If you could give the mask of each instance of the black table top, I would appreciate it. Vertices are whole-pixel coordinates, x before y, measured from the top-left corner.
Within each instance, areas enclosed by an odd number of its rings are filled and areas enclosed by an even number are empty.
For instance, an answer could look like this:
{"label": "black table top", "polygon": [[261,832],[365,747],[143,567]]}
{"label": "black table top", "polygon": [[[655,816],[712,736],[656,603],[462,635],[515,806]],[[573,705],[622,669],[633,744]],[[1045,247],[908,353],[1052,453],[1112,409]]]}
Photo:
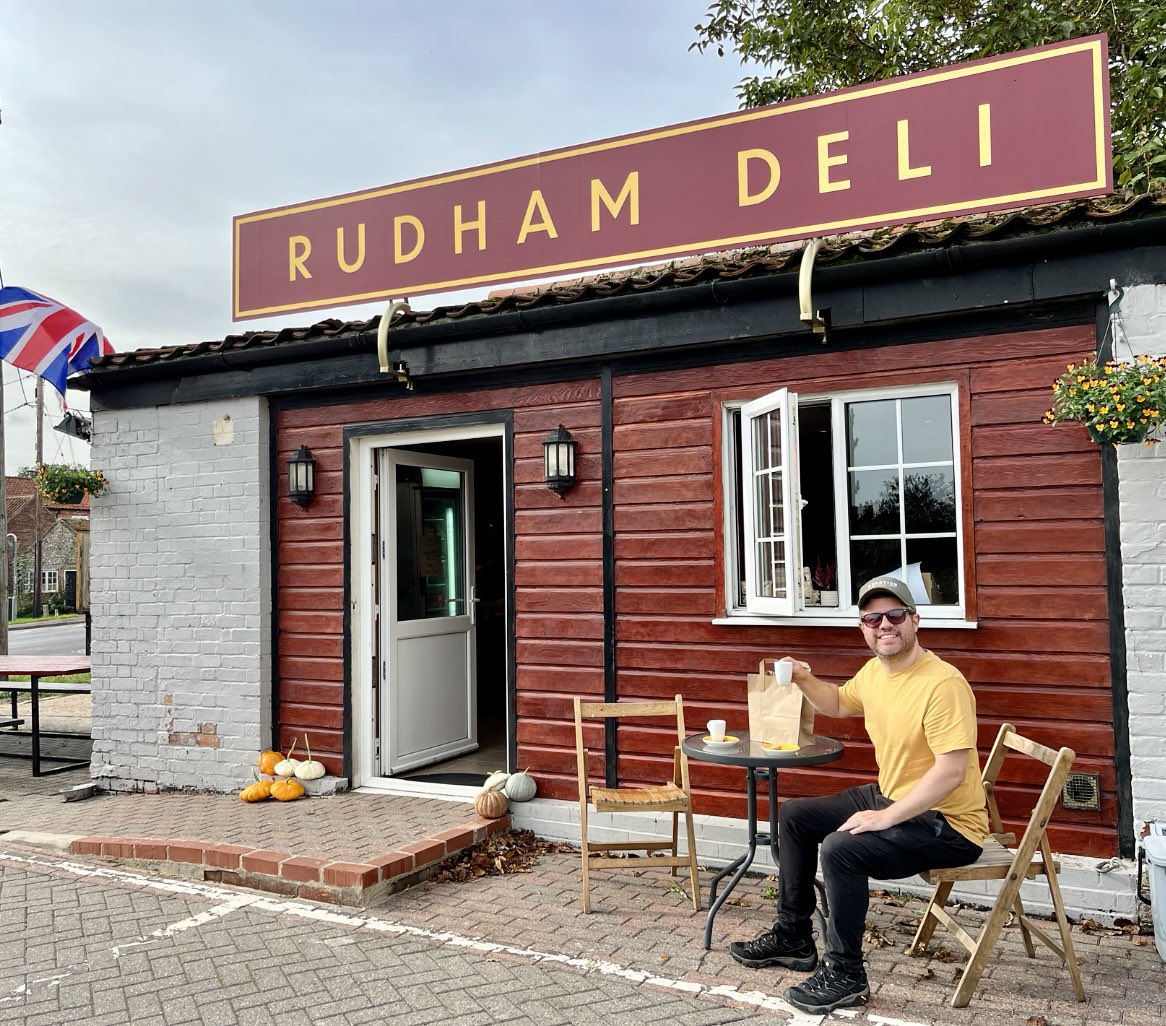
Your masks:
{"label": "black table top", "polygon": [[708,762],[749,767],[770,767],[774,768],[811,766],[836,761],[844,755],[844,745],[839,741],[820,735],[814,735],[814,744],[790,751],[784,751],[769,749],[750,739],[748,730],[735,730],[727,733],[738,738],[737,744],[728,748],[712,748],[705,745],[702,739],[708,735],[703,732],[686,737],[682,743],[682,750],[691,758]]}

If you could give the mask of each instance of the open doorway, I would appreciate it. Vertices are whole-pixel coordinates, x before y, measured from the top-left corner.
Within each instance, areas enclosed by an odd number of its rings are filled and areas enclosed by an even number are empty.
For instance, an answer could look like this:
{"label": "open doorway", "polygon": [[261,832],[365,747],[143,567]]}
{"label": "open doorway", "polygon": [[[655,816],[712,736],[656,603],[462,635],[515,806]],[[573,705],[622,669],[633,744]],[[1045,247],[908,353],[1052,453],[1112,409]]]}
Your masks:
{"label": "open doorway", "polygon": [[473,600],[476,606],[473,661],[476,671],[476,748],[399,773],[399,779],[477,787],[488,773],[507,768],[508,707],[506,681],[507,626],[502,447],[502,438],[474,439],[398,447],[423,454],[468,461],[472,465],[474,485],[472,501]]}
{"label": "open doorway", "polygon": [[353,604],[353,786],[407,793],[437,793],[480,784],[487,772],[507,768],[513,732],[508,571],[510,563],[507,440],[504,424],[490,424],[352,438],[351,513],[353,595],[369,597]]}

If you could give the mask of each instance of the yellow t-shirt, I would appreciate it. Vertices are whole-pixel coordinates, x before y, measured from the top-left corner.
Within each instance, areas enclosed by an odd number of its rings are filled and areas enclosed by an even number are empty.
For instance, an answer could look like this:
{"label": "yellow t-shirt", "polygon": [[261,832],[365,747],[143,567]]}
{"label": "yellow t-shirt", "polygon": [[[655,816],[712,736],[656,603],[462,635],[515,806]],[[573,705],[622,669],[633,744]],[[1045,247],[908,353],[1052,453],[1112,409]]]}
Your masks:
{"label": "yellow t-shirt", "polygon": [[878,659],[873,657],[840,690],[840,700],[845,708],[864,715],[865,727],[872,741],[879,771],[877,780],[882,794],[894,802],[904,797],[933,765],[936,755],[968,748],[968,762],[964,781],[936,807],[956,831],[981,846],[988,832],[985,794],[981,781],[977,755],[976,703],[971,687],[960,672],[927,650],[910,668],[898,673],[887,673]]}

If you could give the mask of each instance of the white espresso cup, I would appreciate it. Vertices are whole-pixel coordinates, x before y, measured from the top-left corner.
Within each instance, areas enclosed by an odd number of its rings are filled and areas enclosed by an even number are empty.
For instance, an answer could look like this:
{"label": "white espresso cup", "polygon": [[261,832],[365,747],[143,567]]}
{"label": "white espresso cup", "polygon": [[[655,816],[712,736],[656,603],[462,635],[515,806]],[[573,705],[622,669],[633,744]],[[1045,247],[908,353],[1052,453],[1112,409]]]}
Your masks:
{"label": "white espresso cup", "polygon": [[789,657],[775,661],[774,668],[775,677],[777,685],[789,685],[792,681],[793,662]]}
{"label": "white espresso cup", "polygon": [[726,730],[726,721],[722,719],[709,720],[707,724],[708,733],[712,740],[717,741],[724,741]]}

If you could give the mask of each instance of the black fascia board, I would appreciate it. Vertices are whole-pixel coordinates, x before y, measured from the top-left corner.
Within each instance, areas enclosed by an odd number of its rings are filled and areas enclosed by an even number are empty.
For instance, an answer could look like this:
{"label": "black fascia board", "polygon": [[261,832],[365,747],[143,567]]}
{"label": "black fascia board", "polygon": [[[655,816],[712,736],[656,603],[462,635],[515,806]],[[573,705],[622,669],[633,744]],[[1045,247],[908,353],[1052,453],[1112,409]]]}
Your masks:
{"label": "black fascia board", "polygon": [[[417,380],[521,369],[525,378],[535,366],[552,367],[711,346],[710,359],[727,343],[777,339],[796,344],[810,333],[797,314],[797,273],[785,271],[734,280],[720,279],[627,295],[400,326],[389,333],[392,356]],[[1159,243],[1166,218],[1156,217],[908,253],[901,256],[819,265],[815,271],[814,306],[830,309],[833,332],[900,326],[997,307],[1013,312],[1103,293],[1112,277],[1124,284],[1166,281],[1166,248]],[[401,387],[376,367],[374,331],[362,330],[333,336],[179,357],[145,365],[97,369],[69,384],[91,390],[93,410],[248,396]]]}

